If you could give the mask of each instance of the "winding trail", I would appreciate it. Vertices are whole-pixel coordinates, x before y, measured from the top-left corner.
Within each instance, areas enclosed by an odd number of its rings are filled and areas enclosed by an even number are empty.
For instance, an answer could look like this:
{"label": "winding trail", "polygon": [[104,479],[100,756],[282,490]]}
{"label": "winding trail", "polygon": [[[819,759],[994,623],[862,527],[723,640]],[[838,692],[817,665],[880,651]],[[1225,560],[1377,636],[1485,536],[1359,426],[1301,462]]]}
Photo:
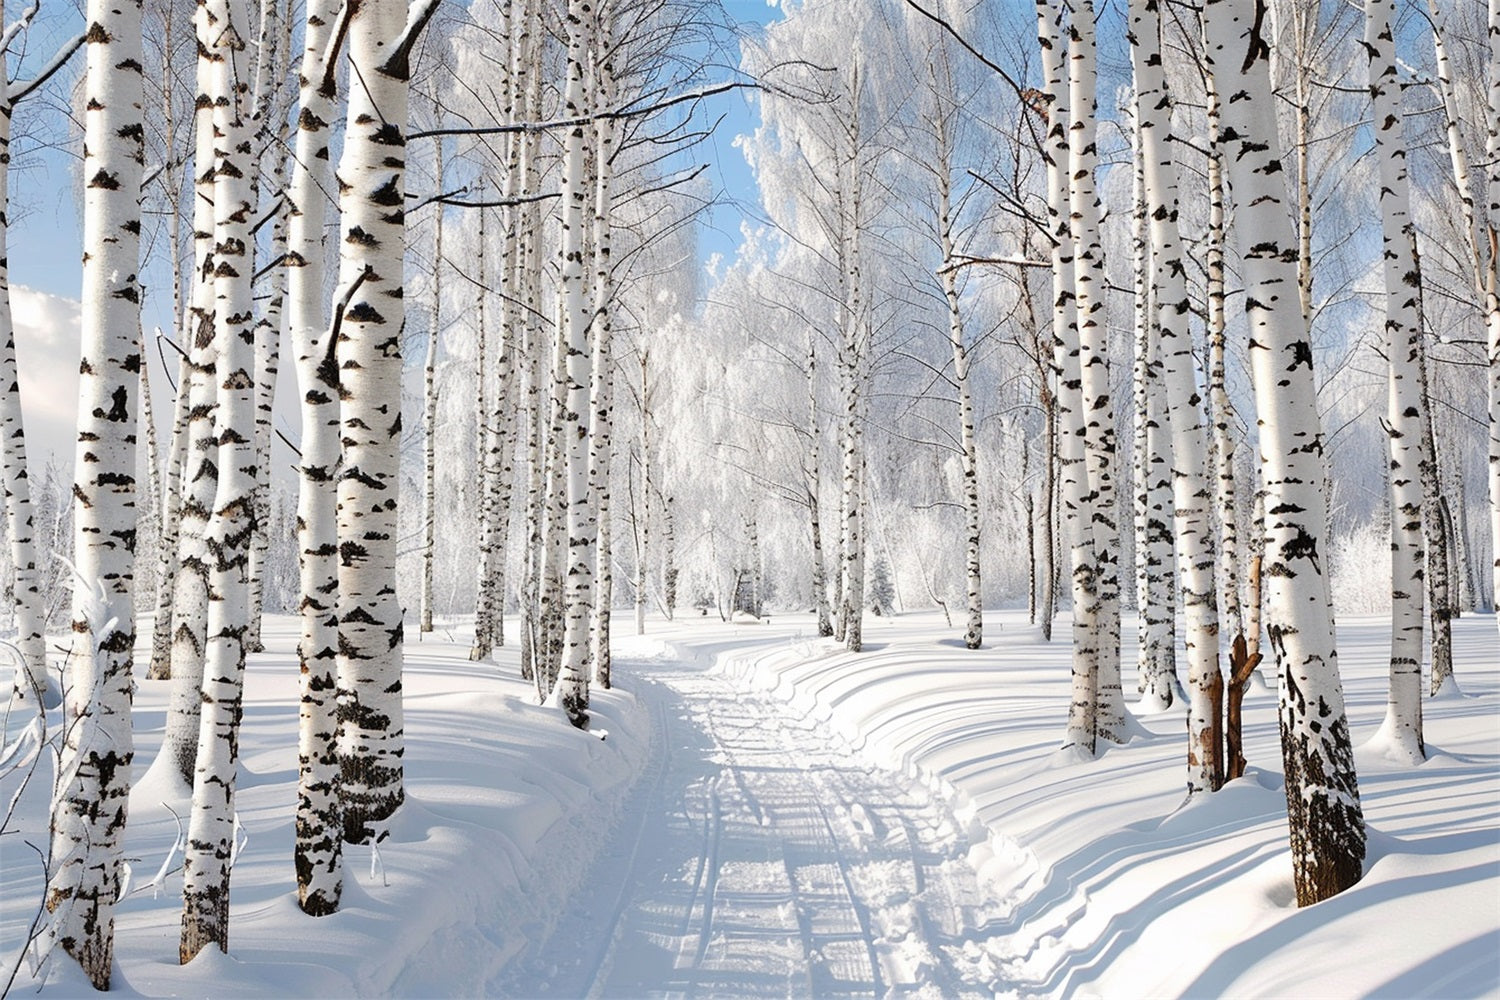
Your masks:
{"label": "winding trail", "polygon": [[547,937],[516,960],[489,992],[524,996],[992,996],[997,973],[982,944],[988,905],[965,858],[967,844],[944,807],[897,775],[874,769],[846,752],[828,732],[812,721],[791,719],[786,704],[766,694],[743,692],[718,671],[683,662],[624,661],[619,672],[650,711],[654,729],[651,761],[581,891]]}

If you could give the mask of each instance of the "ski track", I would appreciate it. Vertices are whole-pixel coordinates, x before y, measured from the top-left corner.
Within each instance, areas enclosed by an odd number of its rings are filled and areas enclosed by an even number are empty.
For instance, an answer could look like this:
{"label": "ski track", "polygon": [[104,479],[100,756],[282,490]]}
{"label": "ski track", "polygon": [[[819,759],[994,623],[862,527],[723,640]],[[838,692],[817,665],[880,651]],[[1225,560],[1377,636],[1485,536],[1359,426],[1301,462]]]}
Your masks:
{"label": "ski track", "polygon": [[645,996],[992,997],[1001,984],[984,929],[998,907],[983,894],[965,857],[969,845],[945,807],[902,777],[864,764],[817,722],[789,718],[788,705],[769,694],[743,691],[719,672],[691,664],[641,661],[621,663],[653,720],[651,759],[579,893],[545,939],[537,941],[485,990],[499,995],[623,997]]}

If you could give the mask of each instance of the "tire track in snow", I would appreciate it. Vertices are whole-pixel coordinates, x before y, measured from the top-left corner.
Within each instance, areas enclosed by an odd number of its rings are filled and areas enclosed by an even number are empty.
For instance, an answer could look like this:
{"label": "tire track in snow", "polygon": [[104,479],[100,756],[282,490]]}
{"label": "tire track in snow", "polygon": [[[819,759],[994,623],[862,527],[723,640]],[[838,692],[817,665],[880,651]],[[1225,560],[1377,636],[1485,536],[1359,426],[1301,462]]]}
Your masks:
{"label": "tire track in snow", "polygon": [[900,776],[877,770],[839,749],[840,743],[814,722],[790,719],[788,706],[768,695],[738,690],[726,676],[689,664],[624,661],[616,674],[650,706],[654,724],[653,759],[582,893],[526,962],[502,979],[503,993],[543,996],[991,996],[997,985],[983,946],[983,897],[964,858],[967,845],[943,808]]}

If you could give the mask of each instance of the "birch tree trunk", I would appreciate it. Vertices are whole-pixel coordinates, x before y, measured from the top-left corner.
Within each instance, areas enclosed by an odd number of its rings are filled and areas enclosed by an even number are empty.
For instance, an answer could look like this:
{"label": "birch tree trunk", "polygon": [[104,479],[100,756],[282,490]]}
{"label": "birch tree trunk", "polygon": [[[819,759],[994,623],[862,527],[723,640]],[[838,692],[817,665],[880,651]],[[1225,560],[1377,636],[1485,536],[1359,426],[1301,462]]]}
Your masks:
{"label": "birch tree trunk", "polygon": [[1068,73],[1070,119],[1068,131],[1071,221],[1071,237],[1076,247],[1073,275],[1074,307],[1079,339],[1083,419],[1085,423],[1085,450],[1090,489],[1093,494],[1094,548],[1097,565],[1097,684],[1096,735],[1117,744],[1126,740],[1124,703],[1120,675],[1120,609],[1118,567],[1118,530],[1114,481],[1115,435],[1111,403],[1106,312],[1107,283],[1100,226],[1100,208],[1094,181],[1097,158],[1095,135],[1097,75],[1095,69],[1094,12],[1092,0],[1069,0]]}
{"label": "birch tree trunk", "polygon": [[270,547],[271,489],[270,464],[274,406],[287,285],[284,258],[287,246],[287,221],[284,200],[287,183],[286,113],[280,93],[290,42],[290,9],[283,14],[277,0],[262,0],[258,37],[255,44],[254,145],[267,167],[265,185],[258,184],[262,162],[255,163],[251,177],[253,205],[258,193],[261,206],[257,213],[274,212],[267,279],[270,286],[260,319],[254,326],[254,449],[256,473],[248,567],[249,615],[245,646],[247,654],[265,650],[261,637],[266,563]]}
{"label": "birch tree trunk", "polygon": [[812,554],[812,596],[817,622],[817,632],[820,637],[831,637],[834,632],[828,595],[827,574],[822,534],[821,499],[820,422],[817,401],[817,376],[816,333],[809,328],[808,335],[807,389],[808,399],[808,445],[805,471],[807,503],[809,511]]}
{"label": "birch tree trunk", "polygon": [[644,339],[637,345],[640,373],[639,459],[640,475],[640,496],[638,500],[633,496],[631,505],[635,546],[635,575],[633,583],[634,617],[637,636],[645,634],[651,528],[651,488],[650,431],[652,420],[651,395],[652,384],[649,375],[650,350]]}
{"label": "birch tree trunk", "polygon": [[1260,424],[1267,521],[1266,567],[1269,639],[1280,668],[1279,714],[1294,878],[1299,905],[1309,906],[1358,882],[1365,853],[1365,832],[1340,678],[1322,542],[1326,521],[1323,440],[1317,408],[1307,320],[1293,303],[1297,287],[1296,259],[1268,71],[1270,50],[1262,31],[1265,0],[1257,0],[1249,11],[1227,0],[1208,0],[1203,11],[1206,56],[1223,99],[1224,155],[1236,207],[1250,332],[1251,369]]}
{"label": "birch tree trunk", "polygon": [[8,92],[5,53],[0,50],[0,344],[0,387],[0,465],[5,501],[5,523],[14,575],[12,581],[16,644],[20,658],[12,700],[13,704],[38,710],[55,705],[61,697],[56,685],[50,682],[47,672],[43,611],[33,536],[33,511],[17,364],[14,323],[11,311],[8,271],[8,192],[11,120],[14,104]]}
{"label": "birch tree trunk", "polygon": [[1487,189],[1490,252],[1485,299],[1488,335],[1489,377],[1489,434],[1488,479],[1494,564],[1492,578],[1492,603],[1496,608],[1496,624],[1500,627],[1500,0],[1490,0],[1488,26],[1489,69],[1486,156],[1488,162]]}
{"label": "birch tree trunk", "polygon": [[865,598],[865,545],[863,469],[863,400],[868,336],[861,256],[861,233],[863,204],[859,68],[856,64],[846,90],[850,105],[840,124],[847,142],[847,155],[840,149],[839,201],[842,281],[840,363],[843,395],[841,512],[842,516],[839,637],[850,653],[862,650],[862,626]]}
{"label": "birch tree trunk", "polygon": [[[560,336],[566,352],[561,413],[564,445],[567,555],[563,603],[565,614],[563,655],[556,685],[549,696],[549,704],[562,708],[573,726],[587,728],[590,643],[589,633],[597,539],[597,510],[589,479],[586,424],[592,405],[592,336],[588,277],[585,255],[585,219],[590,190],[583,124],[568,129],[564,145],[561,187]],[[589,113],[584,86],[585,61],[594,43],[590,0],[567,0],[567,56],[563,116],[574,119]]]}
{"label": "birch tree trunk", "polygon": [[[1143,131],[1146,113],[1142,106],[1142,80],[1136,75],[1137,193],[1133,232],[1135,247],[1135,418],[1137,605],[1140,621],[1138,671],[1142,710],[1149,712],[1166,711],[1177,698],[1175,658],[1175,602],[1172,585],[1173,543],[1170,522],[1173,501],[1166,412],[1163,404],[1154,288],[1151,279],[1152,252],[1147,220],[1149,209],[1146,197]],[[1131,38],[1133,46],[1141,25],[1133,23]]]}
{"label": "birch tree trunk", "polygon": [[308,0],[299,82],[299,113],[288,215],[288,315],[299,390],[301,429],[296,526],[299,558],[299,767],[294,856],[299,906],[312,917],[336,913],[341,900],[343,824],[336,736],[338,540],[336,514],[336,472],[341,456],[339,437],[339,374],[333,333],[326,328],[323,289],[328,252],[325,246],[326,192],[334,188],[328,148],[329,126],[334,117],[335,79],[329,51],[338,11],[338,0]]}
{"label": "birch tree trunk", "polygon": [[[197,95],[194,117],[195,142],[192,216],[195,275],[191,290],[187,355],[190,366],[186,482],[179,515],[178,561],[172,603],[171,685],[165,735],[158,757],[168,761],[186,787],[191,787],[196,760],[207,628],[210,552],[208,546],[208,529],[218,477],[214,414],[217,403],[216,377],[215,306],[212,277],[215,265],[214,224],[213,64],[201,50],[196,72]],[[200,40],[210,35],[208,4],[199,4],[194,14],[195,31]]]}
{"label": "birch tree trunk", "polygon": [[969,377],[970,363],[959,300],[951,217],[950,169],[952,150],[947,128],[947,116],[940,111],[935,116],[938,144],[936,175],[939,196],[938,231],[941,256],[940,278],[948,310],[948,333],[954,364],[954,380],[958,394],[964,507],[966,518],[966,558],[967,610],[965,644],[968,649],[979,649],[983,635],[983,597],[981,571],[980,505],[977,472],[978,463],[973,400]]}
{"label": "birch tree trunk", "polygon": [[341,222],[339,287],[340,329],[332,344],[339,370],[342,462],[337,484],[338,591],[337,718],[345,841],[367,842],[403,802],[402,611],[396,595],[397,519],[402,365],[405,143],[411,34],[405,31],[406,7],[400,0],[365,0],[349,15],[348,42],[351,68],[344,147],[338,170]]}
{"label": "birch tree trunk", "polygon": [[[595,682],[605,689],[611,688],[610,629],[613,593],[610,492],[612,456],[614,371],[612,352],[613,293],[613,160],[617,142],[615,122],[606,118],[594,122],[595,156],[595,193],[592,241],[593,251],[592,301],[594,396],[590,420],[589,474],[597,508],[598,535],[595,572],[596,590],[593,614],[591,656]],[[599,106],[614,107],[618,96],[614,75],[614,33],[607,2],[597,7],[595,84]]]}
{"label": "birch tree trunk", "polygon": [[1146,192],[1154,266],[1152,283],[1157,297],[1157,325],[1171,435],[1173,508],[1178,560],[1178,588],[1184,616],[1184,649],[1188,663],[1188,730],[1187,785],[1189,793],[1218,790],[1224,779],[1221,715],[1224,682],[1219,665],[1219,624],[1215,577],[1214,528],[1210,515],[1211,492],[1208,480],[1207,438],[1189,323],[1191,309],[1178,224],[1178,188],[1175,165],[1168,144],[1171,103],[1160,51],[1160,16],[1155,0],[1142,0],[1132,9],[1133,53],[1140,106]]}
{"label": "birch tree trunk", "polygon": [[[500,398],[500,378],[493,378],[488,353],[490,331],[488,308],[490,293],[487,263],[487,212],[481,207],[478,211],[478,238],[475,253],[476,276],[474,314],[476,325],[476,384],[475,423],[478,443],[475,466],[478,501],[477,537],[479,541],[479,557],[476,569],[475,616],[475,638],[469,654],[470,661],[487,660],[492,654],[493,570],[495,531],[495,505],[499,473],[498,463],[500,447],[495,419],[501,404],[490,402]],[[500,356],[504,356],[506,331],[502,329]]]}
{"label": "birch tree trunk", "polygon": [[[1489,457],[1489,482],[1493,531],[1496,542],[1495,582],[1500,583],[1500,334],[1500,275],[1494,239],[1495,218],[1500,212],[1500,191],[1493,186],[1498,169],[1492,165],[1496,155],[1500,155],[1500,3],[1490,5],[1490,83],[1487,123],[1486,158],[1492,163],[1486,185],[1487,213],[1476,212],[1474,190],[1464,141],[1460,131],[1460,114],[1445,39],[1446,25],[1435,0],[1429,0],[1428,9],[1432,20],[1438,83],[1444,109],[1444,122],[1454,182],[1459,198],[1463,224],[1468,240],[1476,298],[1484,316],[1489,339],[1490,448]],[[1424,518],[1429,559],[1428,584],[1433,630],[1432,694],[1436,694],[1452,675],[1450,647],[1445,640],[1449,613],[1445,562],[1442,555],[1446,532],[1440,519],[1433,517]],[[1424,476],[1424,493],[1430,511],[1439,491]],[[1431,413],[1428,407],[1427,423],[1430,436]],[[1428,445],[1435,465],[1437,452]]]}
{"label": "birch tree trunk", "polygon": [[[1431,407],[1425,403],[1430,398],[1426,360],[1420,335],[1420,298],[1418,304],[1419,333],[1416,342],[1418,352],[1415,358],[1422,402],[1420,422],[1421,446],[1425,460],[1417,463],[1424,514],[1428,515],[1421,518],[1427,550],[1426,579],[1431,621],[1431,669],[1438,687],[1453,674],[1451,620],[1455,616],[1451,593],[1450,525],[1442,515],[1443,506]],[[1420,652],[1417,665],[1420,672]]]}
{"label": "birch tree trunk", "polygon": [[210,0],[206,35],[200,38],[200,51],[212,64],[214,175],[214,340],[218,344],[214,425],[219,475],[207,535],[211,555],[205,660],[192,803],[184,852],[183,911],[179,958],[184,965],[211,943],[227,953],[230,864],[234,843],[234,806],[246,641],[250,608],[248,568],[256,483],[256,353],[251,279],[254,266],[250,177],[255,168],[246,113],[249,91],[245,51],[249,12],[240,0]]}
{"label": "birch tree trunk", "polygon": [[1437,513],[1424,511],[1419,469],[1432,461],[1424,448],[1425,402],[1419,362],[1423,347],[1418,296],[1421,282],[1410,202],[1410,189],[1392,23],[1394,8],[1393,0],[1366,0],[1365,48],[1369,63],[1369,85],[1374,113],[1376,158],[1380,177],[1379,205],[1383,229],[1386,351],[1390,373],[1386,427],[1390,447],[1389,481],[1392,587],[1391,644],[1387,714],[1382,728],[1387,754],[1413,765],[1425,759],[1422,722],[1423,598],[1424,585],[1423,518]]}
{"label": "birch tree trunk", "polygon": [[674,499],[671,493],[665,493],[662,498],[663,517],[662,556],[662,598],[665,615],[669,621],[673,620],[677,601],[678,569],[676,561],[676,541]]}
{"label": "birch tree trunk", "polygon": [[162,510],[162,529],[158,542],[157,592],[153,622],[152,648],[148,679],[165,680],[171,677],[171,662],[174,598],[181,540],[180,525],[183,502],[183,477],[187,456],[193,366],[185,353],[179,361],[172,434],[169,441]]}
{"label": "birch tree trunk", "polygon": [[[443,205],[435,206],[430,317],[423,371],[423,451],[422,564],[420,590],[419,633],[433,632],[433,600],[436,506],[436,441],[438,392],[436,378],[436,365],[442,325]],[[443,141],[440,137],[434,141],[434,189],[442,192],[444,175]],[[435,121],[441,120],[434,101]]]}
{"label": "birch tree trunk", "polygon": [[[1219,589],[1222,596],[1222,620],[1235,637],[1245,632],[1244,615],[1239,593],[1239,538],[1236,493],[1234,411],[1227,394],[1225,354],[1226,343],[1225,236],[1225,189],[1219,130],[1219,99],[1210,77],[1208,83],[1209,154],[1207,167],[1209,192],[1208,244],[1205,251],[1206,264],[1207,330],[1210,354],[1208,389],[1212,427],[1214,499],[1219,525]],[[1248,641],[1258,650],[1258,635]]]}
{"label": "birch tree trunk", "polygon": [[1084,436],[1086,431],[1074,287],[1075,250],[1070,228],[1069,167],[1070,96],[1065,74],[1067,57],[1060,28],[1061,8],[1055,12],[1048,0],[1038,0],[1036,7],[1047,101],[1048,130],[1043,148],[1047,167],[1048,215],[1052,245],[1054,370],[1057,384],[1056,403],[1059,426],[1057,438],[1062,516],[1068,527],[1073,608],[1073,638],[1070,704],[1063,749],[1093,757],[1096,747],[1099,659],[1098,642],[1099,582],[1094,540],[1094,493],[1090,490]]}
{"label": "birch tree trunk", "polygon": [[96,989],[108,990],[111,976],[114,907],[120,888],[121,845],[126,821],[133,750],[131,716],[134,639],[133,568],[136,517],[136,391],[142,362],[136,348],[140,318],[139,243],[143,147],[141,4],[135,0],[120,3],[88,0],[86,46],[83,183],[83,274],[81,304],[81,356],[73,515],[75,581],[72,605],[73,643],[65,674],[64,731],[51,819],[51,862],[46,899],[54,939],[80,966]]}

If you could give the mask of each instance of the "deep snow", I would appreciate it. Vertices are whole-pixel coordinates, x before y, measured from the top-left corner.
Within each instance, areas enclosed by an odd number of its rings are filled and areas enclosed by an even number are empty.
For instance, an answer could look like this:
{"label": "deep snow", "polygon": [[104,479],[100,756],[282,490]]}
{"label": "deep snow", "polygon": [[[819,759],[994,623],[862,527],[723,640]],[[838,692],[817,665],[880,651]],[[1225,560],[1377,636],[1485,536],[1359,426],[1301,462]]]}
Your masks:
{"label": "deep snow", "polygon": [[[230,954],[175,965],[181,872],[170,873],[162,890],[138,888],[119,907],[115,985],[121,992],[154,995],[867,995],[888,993],[1120,996],[1500,996],[1500,645],[1490,616],[1467,616],[1454,624],[1460,694],[1427,702],[1428,761],[1414,770],[1386,761],[1375,744],[1357,754],[1372,844],[1364,881],[1351,891],[1307,911],[1292,906],[1272,694],[1256,689],[1247,700],[1249,775],[1217,795],[1184,804],[1182,716],[1141,717],[1142,736],[1082,765],[1056,756],[1067,704],[1066,644],[1045,642],[1015,613],[990,614],[985,649],[965,649],[934,613],[866,620],[867,652],[857,657],[809,636],[811,621],[778,615],[769,625],[652,621],[649,636],[617,641],[616,691],[594,693],[595,733],[571,731],[558,712],[531,705],[513,649],[489,665],[466,661],[467,636],[460,627],[407,644],[408,800],[377,860],[367,847],[349,847],[344,912],[310,919],[297,910],[292,892],[291,815],[295,797],[296,660],[290,619],[273,619],[249,670],[239,805],[247,840],[235,870]],[[22,841],[45,846],[44,779],[24,795],[0,847],[1,978],[16,961],[42,889],[36,855]],[[1378,618],[1345,621],[1339,647],[1356,742],[1374,737],[1384,712],[1386,623]],[[127,853],[141,888],[160,867],[186,795],[160,774],[146,774],[133,794]],[[141,681],[137,699],[137,776],[143,775],[162,739],[166,683]],[[66,962],[52,962],[46,996],[82,992]],[[36,986],[23,961],[15,990]],[[18,775],[0,781],[8,802]]]}

